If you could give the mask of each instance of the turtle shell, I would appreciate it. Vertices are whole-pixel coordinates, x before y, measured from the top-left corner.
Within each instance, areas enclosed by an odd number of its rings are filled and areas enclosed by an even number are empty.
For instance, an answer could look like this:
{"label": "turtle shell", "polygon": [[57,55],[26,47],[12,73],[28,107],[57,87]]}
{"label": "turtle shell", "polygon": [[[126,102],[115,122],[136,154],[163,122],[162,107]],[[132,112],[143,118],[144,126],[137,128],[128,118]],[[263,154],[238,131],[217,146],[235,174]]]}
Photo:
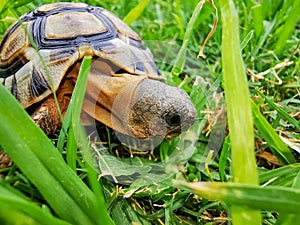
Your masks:
{"label": "turtle shell", "polygon": [[0,48],[0,82],[4,84],[22,105],[26,108],[37,102],[39,102],[52,93],[52,89],[57,90],[68,69],[85,56],[99,57],[108,61],[130,74],[137,75],[150,75],[155,78],[161,79],[162,75],[153,61],[153,57],[149,50],[145,48],[138,35],[121,20],[110,12],[100,7],[95,7],[80,3],[56,3],[54,4],[44,5],[31,12],[26,14],[21,17],[19,22],[14,23],[8,30],[4,36]]}

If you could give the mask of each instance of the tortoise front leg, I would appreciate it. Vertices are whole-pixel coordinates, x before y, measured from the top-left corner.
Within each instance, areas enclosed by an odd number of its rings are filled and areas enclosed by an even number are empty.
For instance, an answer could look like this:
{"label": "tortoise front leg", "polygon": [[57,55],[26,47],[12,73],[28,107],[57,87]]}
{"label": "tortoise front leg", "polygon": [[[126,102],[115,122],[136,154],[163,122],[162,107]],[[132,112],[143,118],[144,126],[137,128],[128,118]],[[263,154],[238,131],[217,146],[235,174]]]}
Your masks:
{"label": "tortoise front leg", "polygon": [[[42,103],[34,112],[31,116],[33,120],[44,132],[47,135],[54,133],[57,128],[61,127],[62,123],[58,111],[53,95],[49,95]],[[62,116],[64,116],[67,110],[70,101],[74,86],[73,75],[77,70],[73,71],[65,76],[69,78],[67,78],[62,81],[60,86],[56,93],[57,98],[60,109]]]}
{"label": "tortoise front leg", "polygon": [[55,132],[56,129],[61,126],[61,123],[57,108],[53,96],[51,95],[39,106],[31,116],[31,117],[36,124],[43,130],[46,135],[48,135]]}

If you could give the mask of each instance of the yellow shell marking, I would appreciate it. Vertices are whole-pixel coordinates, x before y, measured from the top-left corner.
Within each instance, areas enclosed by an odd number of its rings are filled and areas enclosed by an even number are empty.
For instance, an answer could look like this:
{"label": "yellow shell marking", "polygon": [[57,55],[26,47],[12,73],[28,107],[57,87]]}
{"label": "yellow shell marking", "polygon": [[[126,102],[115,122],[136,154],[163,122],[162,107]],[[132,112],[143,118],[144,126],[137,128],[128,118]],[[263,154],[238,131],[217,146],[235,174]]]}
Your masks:
{"label": "yellow shell marking", "polygon": [[[27,37],[24,30],[25,29],[21,26],[20,26],[11,34],[9,39],[5,42],[3,49],[0,56],[1,57],[1,61],[5,61],[11,59],[9,58],[15,59],[13,55],[17,53],[17,52],[21,50],[22,51],[26,44],[27,46],[28,44]],[[24,22],[24,28],[25,26],[26,25]]]}
{"label": "yellow shell marking", "polygon": [[56,38],[61,39],[70,38],[78,36],[85,36],[105,32],[107,29],[103,23],[97,18],[93,15],[89,13],[85,12],[70,12],[68,13],[60,13],[49,16],[46,22],[45,29],[45,36],[48,38]]}

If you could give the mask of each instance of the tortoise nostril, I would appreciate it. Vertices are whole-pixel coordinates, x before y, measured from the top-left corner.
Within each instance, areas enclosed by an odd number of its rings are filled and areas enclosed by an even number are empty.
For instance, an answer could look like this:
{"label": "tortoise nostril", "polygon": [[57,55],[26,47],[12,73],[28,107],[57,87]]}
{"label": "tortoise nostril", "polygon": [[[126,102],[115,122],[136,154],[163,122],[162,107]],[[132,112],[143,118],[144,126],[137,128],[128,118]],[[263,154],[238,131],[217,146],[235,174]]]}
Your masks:
{"label": "tortoise nostril", "polygon": [[166,117],[165,119],[167,123],[171,126],[180,126],[181,124],[181,120],[180,115],[176,114],[171,115],[166,116]]}

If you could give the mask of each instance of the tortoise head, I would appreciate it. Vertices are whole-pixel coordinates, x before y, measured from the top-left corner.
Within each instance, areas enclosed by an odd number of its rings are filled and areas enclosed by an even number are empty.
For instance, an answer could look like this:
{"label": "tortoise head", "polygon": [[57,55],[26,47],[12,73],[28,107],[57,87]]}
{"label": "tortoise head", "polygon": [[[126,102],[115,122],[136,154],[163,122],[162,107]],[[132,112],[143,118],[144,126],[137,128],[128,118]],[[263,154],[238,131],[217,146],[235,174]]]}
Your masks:
{"label": "tortoise head", "polygon": [[130,110],[128,123],[131,133],[138,138],[147,139],[151,137],[170,138],[177,136],[183,131],[185,131],[195,122],[196,116],[196,112],[194,107],[190,100],[189,96],[181,89],[167,85],[159,81],[150,79],[145,79],[137,86],[135,93],[135,100]]}
{"label": "tortoise head", "polygon": [[196,111],[188,95],[182,90],[176,87],[170,86],[160,81],[145,75],[135,75],[124,72],[120,73],[116,73],[106,64],[99,65],[98,69],[90,71],[86,96],[85,101],[82,109],[98,121],[106,125],[123,134],[140,139],[163,138],[171,138],[179,135],[182,131],[186,131],[195,121],[197,116]]}

